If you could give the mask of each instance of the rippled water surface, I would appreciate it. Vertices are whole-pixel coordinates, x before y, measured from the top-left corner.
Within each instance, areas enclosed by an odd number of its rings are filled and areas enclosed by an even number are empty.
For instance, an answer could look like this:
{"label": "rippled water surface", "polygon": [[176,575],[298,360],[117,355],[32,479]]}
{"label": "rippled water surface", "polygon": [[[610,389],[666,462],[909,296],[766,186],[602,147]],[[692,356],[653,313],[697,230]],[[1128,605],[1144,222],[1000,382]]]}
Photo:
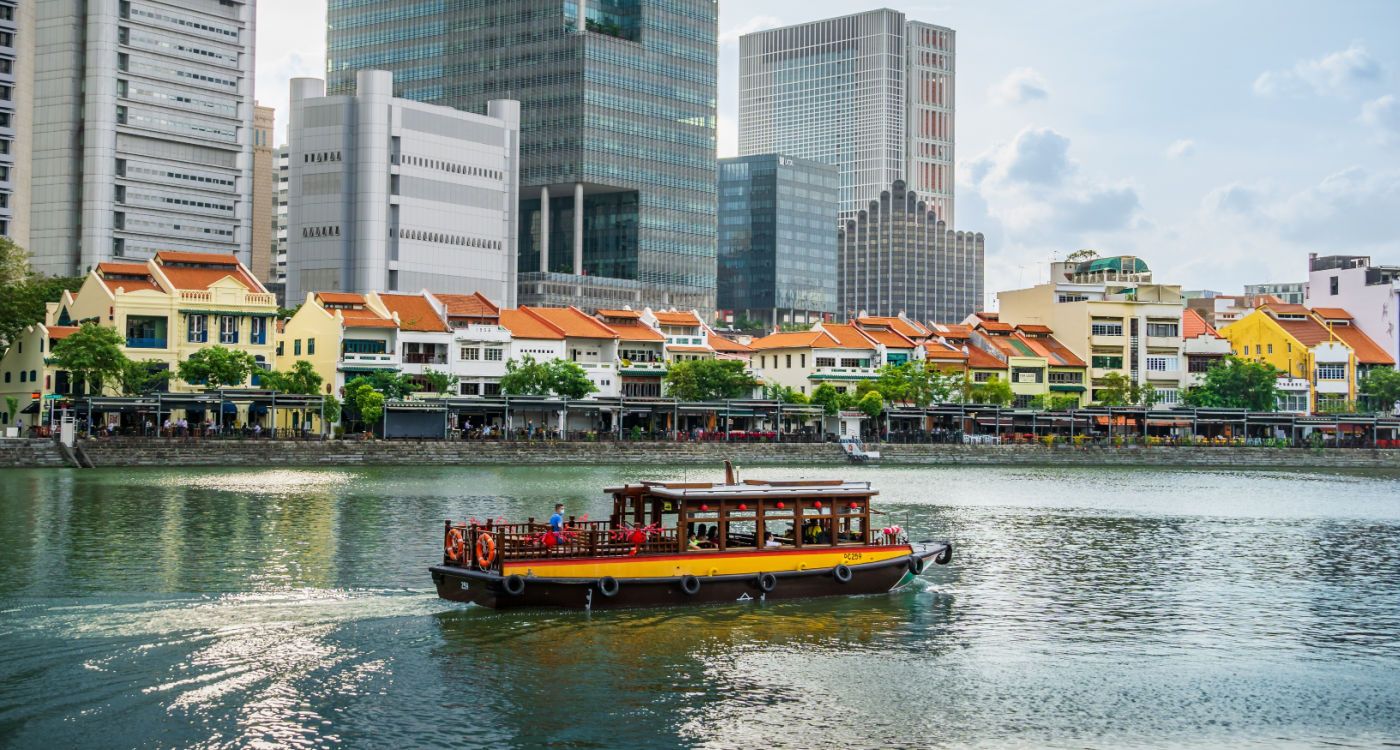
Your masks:
{"label": "rippled water surface", "polygon": [[885,509],[917,537],[949,538],[958,546],[953,564],[892,595],[795,603],[598,613],[501,613],[439,601],[428,580],[444,517],[547,516],[555,498],[569,498],[571,512],[607,515],[600,488],[615,481],[665,477],[718,478],[718,471],[616,468],[0,471],[0,747],[531,747],[548,742],[557,747],[1283,747],[1400,745],[1400,479],[1383,475],[961,468],[753,469],[747,476],[844,476],[875,481]]}

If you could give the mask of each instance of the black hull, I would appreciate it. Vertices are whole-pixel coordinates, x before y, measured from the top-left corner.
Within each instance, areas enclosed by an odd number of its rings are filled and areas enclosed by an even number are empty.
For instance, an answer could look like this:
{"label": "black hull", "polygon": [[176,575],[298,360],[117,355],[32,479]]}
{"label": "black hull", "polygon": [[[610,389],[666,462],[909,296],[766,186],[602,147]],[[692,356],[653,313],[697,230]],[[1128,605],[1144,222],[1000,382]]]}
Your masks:
{"label": "black hull", "polygon": [[850,581],[841,582],[831,569],[774,573],[772,590],[762,591],[759,575],[700,577],[698,592],[686,593],[682,578],[636,579],[619,579],[613,596],[605,596],[598,581],[593,579],[565,579],[525,578],[523,590],[516,594],[508,593],[504,579],[499,574],[441,565],[431,567],[430,571],[440,598],[499,609],[529,608],[612,609],[702,604],[735,603],[845,595],[861,595],[887,592],[910,580],[927,565],[936,562],[944,565],[951,557],[951,546],[945,543],[918,543],[912,555],[882,562],[850,567]]}

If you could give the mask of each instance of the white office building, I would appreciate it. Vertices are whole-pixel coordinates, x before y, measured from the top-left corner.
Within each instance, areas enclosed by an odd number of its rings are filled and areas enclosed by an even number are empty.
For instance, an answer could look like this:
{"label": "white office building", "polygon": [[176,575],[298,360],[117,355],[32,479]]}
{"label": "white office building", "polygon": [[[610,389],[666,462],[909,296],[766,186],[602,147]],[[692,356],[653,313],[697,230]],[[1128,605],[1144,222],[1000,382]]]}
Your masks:
{"label": "white office building", "polygon": [[273,261],[273,282],[285,285],[287,273],[288,188],[289,168],[288,149],[285,145],[278,148],[274,154],[273,177],[275,183],[273,192],[275,201],[273,223],[274,236]]}
{"label": "white office building", "polygon": [[908,19],[898,11],[882,9],[743,35],[740,41],[740,91],[739,156],[778,153],[811,159],[838,166],[842,172],[839,199],[842,220],[851,218],[899,179],[949,227],[953,226],[955,35],[954,30]]}
{"label": "white office building", "polygon": [[26,44],[18,51],[16,88],[24,92],[26,114],[11,147],[25,167],[15,191],[26,193],[28,222],[14,237],[31,251],[34,269],[49,274],[75,275],[106,259],[147,259],[160,249],[233,254],[247,265],[251,248],[254,36],[255,0],[45,0],[19,3],[16,13],[17,33]]}
{"label": "white office building", "polygon": [[485,116],[392,97],[392,74],[382,71],[359,71],[355,95],[326,96],[323,80],[299,78],[292,81],[289,128],[287,300],[302,299],[308,291],[429,291],[462,294],[478,292],[511,305],[515,303],[519,144],[519,103],[513,100],[490,100]]}

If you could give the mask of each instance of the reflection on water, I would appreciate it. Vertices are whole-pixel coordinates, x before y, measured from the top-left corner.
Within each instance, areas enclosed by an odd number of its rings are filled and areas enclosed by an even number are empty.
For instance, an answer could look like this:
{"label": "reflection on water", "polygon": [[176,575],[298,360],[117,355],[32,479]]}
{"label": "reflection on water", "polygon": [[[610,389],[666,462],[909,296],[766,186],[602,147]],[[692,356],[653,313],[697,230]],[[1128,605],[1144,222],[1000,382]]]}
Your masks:
{"label": "reflection on water", "polygon": [[870,477],[882,491],[882,506],[917,537],[947,537],[958,545],[954,564],[897,594],[838,600],[599,613],[501,613],[440,602],[432,593],[423,567],[436,556],[443,517],[546,516],[554,499],[567,499],[572,513],[605,516],[604,484],[653,477],[717,478],[718,471],[609,468],[136,471],[10,471],[0,480],[0,644],[0,746],[70,745],[203,747],[372,746],[704,746],[1258,746],[1371,745],[1400,738],[1400,482],[1385,476],[1266,473],[982,469],[751,469],[746,476]]}

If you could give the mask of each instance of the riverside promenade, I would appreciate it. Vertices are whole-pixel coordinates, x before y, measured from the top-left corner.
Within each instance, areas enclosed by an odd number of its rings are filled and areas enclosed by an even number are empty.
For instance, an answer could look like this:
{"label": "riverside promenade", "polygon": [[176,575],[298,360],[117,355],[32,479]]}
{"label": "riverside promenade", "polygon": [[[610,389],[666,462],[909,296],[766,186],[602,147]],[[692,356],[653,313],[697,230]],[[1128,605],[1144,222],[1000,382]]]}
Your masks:
{"label": "riverside promenade", "polygon": [[[848,461],[841,446],[835,443],[612,442],[344,440],[277,440],[213,441],[171,439],[81,440],[71,452],[48,439],[0,440],[0,467],[191,467],[328,466],[610,465],[629,464],[680,465],[715,465],[726,459],[750,466],[842,465]],[[868,445],[882,454],[878,464],[897,466],[1133,466],[1236,469],[1363,469],[1400,471],[1400,449],[1356,448],[1285,448],[1229,446],[1127,446],[903,444]]]}

